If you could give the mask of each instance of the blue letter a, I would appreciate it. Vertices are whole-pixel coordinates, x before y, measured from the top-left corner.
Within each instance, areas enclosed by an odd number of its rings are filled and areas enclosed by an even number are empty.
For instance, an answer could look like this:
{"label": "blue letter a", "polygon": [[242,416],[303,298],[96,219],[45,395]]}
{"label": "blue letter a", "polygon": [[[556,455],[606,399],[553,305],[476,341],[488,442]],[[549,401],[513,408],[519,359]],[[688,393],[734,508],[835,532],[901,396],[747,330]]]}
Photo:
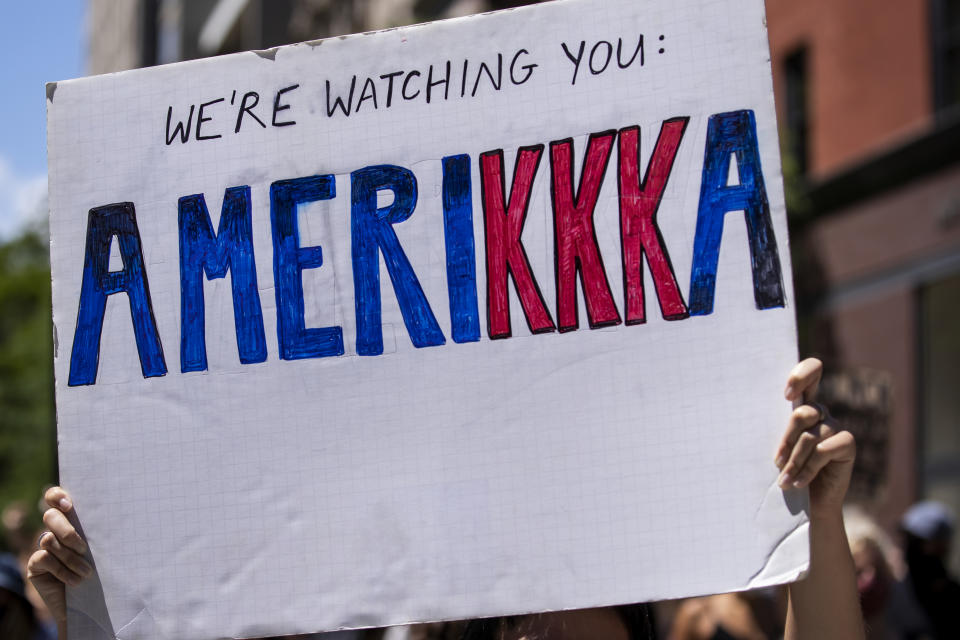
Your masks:
{"label": "blue letter a", "polygon": [[205,342],[205,308],[202,273],[209,279],[223,278],[230,270],[236,334],[240,362],[244,364],[264,362],[267,355],[261,307],[257,283],[252,236],[250,189],[247,185],[225,190],[218,232],[214,234],[204,196],[200,194],[182,197],[179,201],[180,272],[181,282],[181,372],[207,370],[207,360]]}
{"label": "blue letter a", "polygon": [[[690,315],[712,314],[719,252],[725,213],[744,210],[749,240],[754,292],[757,309],[784,307],[784,296],[780,263],[760,161],[754,113],[749,110],[712,115],[709,121],[694,249],[689,310]],[[731,156],[735,156],[740,180],[738,185],[727,185]]]}
{"label": "blue letter a", "polygon": [[[133,203],[125,202],[94,208],[89,211],[85,255],[78,316],[72,350],[68,386],[95,385],[98,366],[100,342],[107,299],[112,294],[123,292],[128,296],[134,331],[143,377],[164,376],[167,371],[153,313]],[[123,266],[122,270],[110,273],[109,264],[111,241],[116,237]]]}

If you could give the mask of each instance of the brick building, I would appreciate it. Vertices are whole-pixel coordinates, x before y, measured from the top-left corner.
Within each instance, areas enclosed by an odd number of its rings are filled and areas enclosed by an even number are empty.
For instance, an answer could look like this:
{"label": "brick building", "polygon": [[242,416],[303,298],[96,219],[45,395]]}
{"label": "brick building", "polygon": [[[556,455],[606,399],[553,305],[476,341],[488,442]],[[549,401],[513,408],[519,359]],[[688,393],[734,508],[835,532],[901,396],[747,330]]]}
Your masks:
{"label": "brick building", "polygon": [[[938,497],[960,511],[960,330],[960,151],[960,0],[766,0],[774,77],[785,158],[802,352],[822,356],[830,372],[823,389],[839,416],[858,433],[861,451],[853,492],[891,530],[906,507],[921,497]],[[109,0],[90,0],[90,72],[97,73],[249,49],[521,4],[510,0],[144,0],[119,3]]]}
{"label": "brick building", "polygon": [[942,499],[960,513],[960,278],[960,42],[960,2],[953,0],[898,1],[894,0],[811,0],[801,3],[784,0],[766,0],[777,101],[787,168],[803,350],[821,355],[834,375],[828,392],[850,405],[854,424],[864,429],[860,478],[868,482],[857,493],[890,529],[912,501],[929,496]]}

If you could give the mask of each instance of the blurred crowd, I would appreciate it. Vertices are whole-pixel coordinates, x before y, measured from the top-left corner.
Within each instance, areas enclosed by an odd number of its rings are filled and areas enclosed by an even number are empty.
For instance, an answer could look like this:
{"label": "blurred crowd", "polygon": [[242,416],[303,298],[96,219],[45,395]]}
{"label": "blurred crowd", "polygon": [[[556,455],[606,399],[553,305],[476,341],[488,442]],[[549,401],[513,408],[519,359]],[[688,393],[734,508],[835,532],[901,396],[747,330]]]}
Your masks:
{"label": "blurred crowd", "polygon": [[[960,583],[948,572],[951,538],[956,525],[953,514],[939,502],[927,501],[915,504],[901,518],[897,539],[892,538],[860,508],[848,507],[844,515],[849,543],[856,568],[858,590],[870,640],[960,640]],[[672,640],[771,640],[782,638],[787,601],[785,589],[769,589],[610,609],[610,615],[619,616],[633,638]],[[25,578],[25,567],[41,528],[39,516],[42,506],[18,502],[6,506],[2,512],[2,549],[0,556],[0,640],[53,640],[57,630],[37,593]],[[316,640],[475,640],[512,638],[534,640],[543,636],[543,629],[519,628],[537,617],[523,617],[430,624],[310,636]],[[577,612],[568,612],[565,624],[577,625]]]}
{"label": "blurred crowd", "polygon": [[[844,518],[855,567],[862,610],[869,640],[960,640],[960,583],[948,573],[950,543],[955,525],[954,515],[941,502],[925,501],[913,505],[902,517],[896,541],[860,508],[845,508]],[[775,640],[783,637],[787,598],[785,588],[774,588],[657,603],[647,607],[639,605],[641,615],[649,617],[647,625],[652,631],[631,637],[673,640]],[[503,637],[537,639],[535,635],[472,635],[461,631],[472,623],[451,624],[447,623],[398,629],[384,633],[383,640],[449,640]],[[621,615],[638,614],[637,607],[618,608]]]}
{"label": "blurred crowd", "polygon": [[39,502],[34,506],[21,502],[14,502],[4,507],[0,515],[0,526],[2,530],[0,549],[0,640],[53,640],[57,638],[56,627],[41,598],[25,578],[27,561],[34,548],[34,543],[39,533],[39,514],[46,507]]}

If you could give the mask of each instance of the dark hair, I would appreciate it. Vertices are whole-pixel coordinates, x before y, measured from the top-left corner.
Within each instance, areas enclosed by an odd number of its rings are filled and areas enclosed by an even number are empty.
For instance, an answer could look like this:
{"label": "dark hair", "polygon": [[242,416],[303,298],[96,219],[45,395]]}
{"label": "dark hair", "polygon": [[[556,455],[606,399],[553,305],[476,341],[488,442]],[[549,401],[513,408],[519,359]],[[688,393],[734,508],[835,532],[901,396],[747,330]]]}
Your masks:
{"label": "dark hair", "polygon": [[0,587],[0,638],[7,639],[31,638],[37,629],[37,621],[34,614],[33,608],[28,601],[15,592]]}
{"label": "dark hair", "polygon": [[[642,604],[625,605],[612,608],[618,615],[626,630],[630,640],[656,640],[655,624],[652,609],[646,604]],[[470,620],[467,624],[459,640],[499,640],[499,634],[503,628],[514,628],[525,616],[508,616],[502,617]]]}
{"label": "dark hair", "polygon": [[29,638],[38,627],[33,608],[25,596],[25,584],[16,558],[10,554],[2,553],[0,557],[0,638]]}

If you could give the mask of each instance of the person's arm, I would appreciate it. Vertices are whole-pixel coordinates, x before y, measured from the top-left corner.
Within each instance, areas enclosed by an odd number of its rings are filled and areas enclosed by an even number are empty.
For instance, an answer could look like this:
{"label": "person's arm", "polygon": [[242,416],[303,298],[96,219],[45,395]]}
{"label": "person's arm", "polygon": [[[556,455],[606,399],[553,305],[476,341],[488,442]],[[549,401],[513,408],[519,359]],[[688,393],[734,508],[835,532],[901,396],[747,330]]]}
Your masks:
{"label": "person's arm", "polygon": [[39,537],[38,548],[30,557],[27,567],[27,576],[43,599],[56,623],[60,640],[66,640],[66,609],[65,584],[76,585],[92,573],[92,568],[84,558],[87,548],[83,538],[70,523],[67,516],[73,508],[69,495],[61,487],[52,487],[45,493],[45,500],[49,507],[42,518],[48,529]]}
{"label": "person's arm", "polygon": [[855,571],[842,519],[842,505],[849,484],[855,457],[855,441],[850,433],[839,429],[814,400],[822,372],[822,365],[819,360],[809,359],[797,365],[789,376],[785,397],[797,404],[775,457],[781,472],[779,483],[782,488],[810,488],[810,566],[807,578],[790,585],[785,640],[859,640],[866,637],[856,584]]}

